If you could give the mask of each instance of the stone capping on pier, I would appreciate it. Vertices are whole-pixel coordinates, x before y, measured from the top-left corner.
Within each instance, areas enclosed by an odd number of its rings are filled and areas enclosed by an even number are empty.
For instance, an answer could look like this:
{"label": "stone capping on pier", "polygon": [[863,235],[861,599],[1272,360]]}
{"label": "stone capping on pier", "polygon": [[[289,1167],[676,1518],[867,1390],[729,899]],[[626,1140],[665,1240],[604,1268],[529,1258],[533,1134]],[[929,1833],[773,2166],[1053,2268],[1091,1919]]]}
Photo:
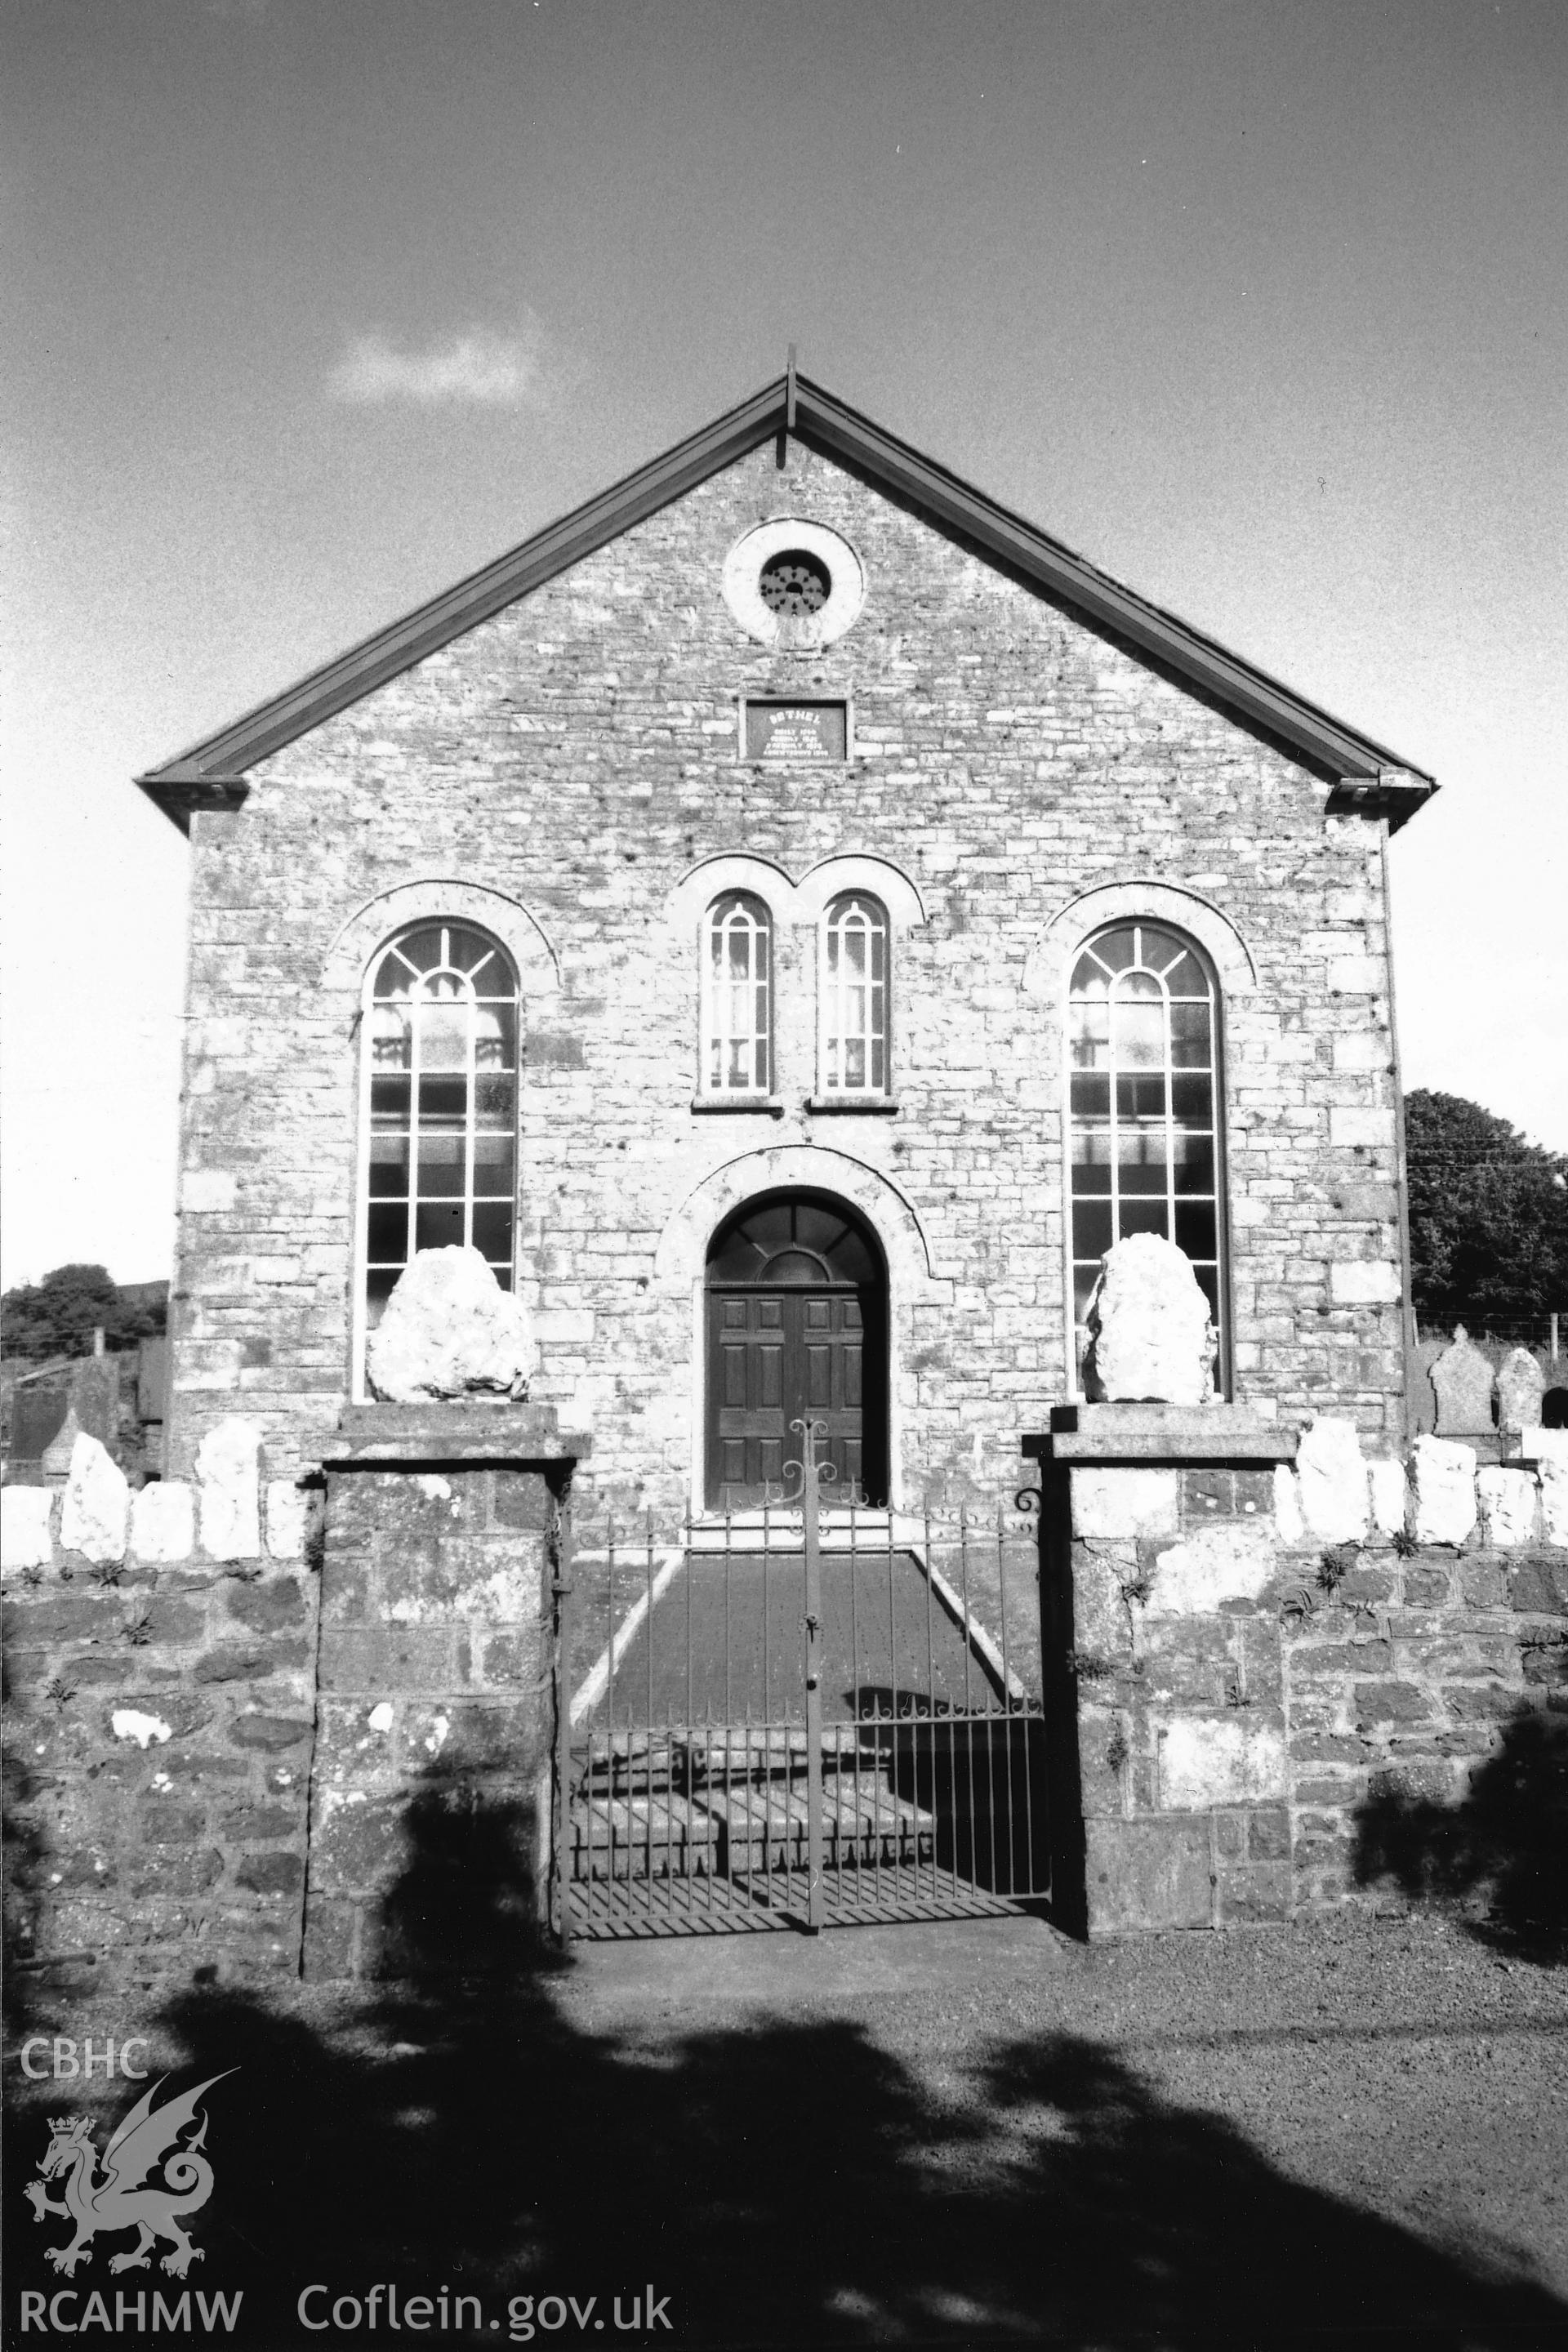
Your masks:
{"label": "stone capping on pier", "polygon": [[571,1465],[590,1455],[593,1440],[585,1433],[561,1433],[555,1409],[548,1404],[374,1404],[348,1406],[341,1416],[337,1433],[321,1447],[321,1467],[336,1472],[375,1468],[562,1463]]}
{"label": "stone capping on pier", "polygon": [[1067,1404],[1051,1408],[1049,1435],[1026,1441],[1025,1452],[1064,1463],[1271,1464],[1294,1461],[1300,1435],[1295,1427],[1266,1418],[1252,1408],[1232,1404],[1183,1405],[1150,1402]]}

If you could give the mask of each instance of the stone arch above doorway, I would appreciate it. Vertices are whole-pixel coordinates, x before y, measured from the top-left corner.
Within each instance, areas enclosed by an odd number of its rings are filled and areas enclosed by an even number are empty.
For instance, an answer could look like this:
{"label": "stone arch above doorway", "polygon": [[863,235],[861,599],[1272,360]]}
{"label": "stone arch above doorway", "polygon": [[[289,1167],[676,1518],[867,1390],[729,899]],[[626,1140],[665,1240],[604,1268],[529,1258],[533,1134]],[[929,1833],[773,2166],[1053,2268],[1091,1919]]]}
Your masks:
{"label": "stone arch above doorway", "polygon": [[951,1303],[951,1283],[934,1262],[924,1226],[903,1190],[879,1169],[842,1150],[805,1145],[782,1145],[741,1154],[704,1176],[672,1212],[660,1234],[654,1259],[654,1276],[661,1288],[683,1290],[702,1279],[710,1238],[721,1223],[748,1199],[773,1191],[815,1191],[839,1196],[868,1221],[886,1260],[890,1286],[897,1298],[922,1303]]}

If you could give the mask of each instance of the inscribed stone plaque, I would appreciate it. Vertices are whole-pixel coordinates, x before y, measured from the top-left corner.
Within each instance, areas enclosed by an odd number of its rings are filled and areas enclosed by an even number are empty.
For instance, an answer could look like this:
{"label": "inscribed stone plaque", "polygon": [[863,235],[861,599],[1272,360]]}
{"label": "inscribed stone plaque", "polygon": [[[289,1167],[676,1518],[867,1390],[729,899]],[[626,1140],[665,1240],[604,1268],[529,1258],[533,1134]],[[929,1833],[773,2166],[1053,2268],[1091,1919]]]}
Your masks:
{"label": "inscribed stone plaque", "polygon": [[745,708],[746,757],[765,761],[843,761],[847,756],[847,705],[843,702],[747,702]]}

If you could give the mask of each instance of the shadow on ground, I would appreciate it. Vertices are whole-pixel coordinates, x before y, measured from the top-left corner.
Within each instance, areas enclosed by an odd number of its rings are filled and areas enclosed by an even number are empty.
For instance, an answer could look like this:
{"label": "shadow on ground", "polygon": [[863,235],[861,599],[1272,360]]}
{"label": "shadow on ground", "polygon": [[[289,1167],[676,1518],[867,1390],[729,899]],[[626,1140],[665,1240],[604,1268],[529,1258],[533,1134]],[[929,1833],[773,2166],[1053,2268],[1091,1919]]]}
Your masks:
{"label": "shadow on ground", "polygon": [[1485,1916],[1468,1922],[1472,1931],[1543,1961],[1568,1962],[1568,1714],[1522,1709],[1505,1725],[1498,1748],[1475,1773],[1464,1801],[1450,1806],[1389,1790],[1373,1794],[1358,1814],[1355,1869],[1358,1884],[1393,1883],[1409,1898],[1456,1904],[1485,1903]]}
{"label": "shadow on ground", "polygon": [[[182,2057],[178,2085],[238,2067],[206,2100],[216,2191],[191,2228],[206,2258],[178,2284],[154,2269],[109,2277],[107,2258],[131,2240],[102,2240],[64,2315],[82,2319],[88,2293],[243,2287],[246,2297],[232,2340],[271,2347],[344,2340],[307,2332],[295,2315],[301,2288],[323,2283],[310,2315],[390,2282],[401,2295],[479,2296],[486,2341],[616,2341],[616,2296],[625,2336],[647,2336],[647,2289],[668,2302],[653,2339],[712,2347],[1030,2343],[1079,2347],[1510,2346],[1563,2340],[1568,2308],[1523,2275],[1484,2274],[1348,2202],[1293,2184],[1221,2120],[1166,2105],[1107,2049],[1063,2034],[993,2049],[972,2107],[934,2105],[918,2080],[855,2023],[779,2019],[630,2040],[584,2032],[563,2014],[557,1968],[529,1937],[516,1884],[458,1906],[439,1813],[427,1813],[400,1900],[399,1951],[408,1977],[335,2007],[213,1988],[181,1994],[163,2012]],[[27,2220],[19,2185],[37,2164],[59,2093],[45,2087],[16,2124],[6,2194],[12,2326],[19,2291],[61,2288],[41,2253],[64,2230]],[[452,1977],[452,1962],[482,1948],[509,1971],[481,1987]],[[598,2299],[584,2329],[553,2296]]]}

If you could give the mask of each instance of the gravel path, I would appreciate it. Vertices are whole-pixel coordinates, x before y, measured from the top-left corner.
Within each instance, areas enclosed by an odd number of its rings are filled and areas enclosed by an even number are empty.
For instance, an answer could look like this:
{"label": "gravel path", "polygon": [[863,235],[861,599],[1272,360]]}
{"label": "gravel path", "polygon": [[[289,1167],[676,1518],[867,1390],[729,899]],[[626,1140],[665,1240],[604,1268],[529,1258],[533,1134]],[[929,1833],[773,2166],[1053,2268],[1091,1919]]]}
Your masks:
{"label": "gravel path", "polygon": [[844,1932],[816,1943],[778,1938],[757,1944],[604,1946],[584,1949],[563,2000],[584,2028],[652,2052],[695,2028],[752,2030],[764,2018],[852,2021],[911,2072],[938,2109],[964,2122],[963,2147],[976,2163],[1051,2123],[1048,2104],[1027,2098],[998,2109],[985,2063],[991,2051],[1064,2036],[1110,2054],[1165,2107],[1222,2121],[1287,2179],[1382,2216],[1484,2274],[1532,2277],[1561,2299],[1568,2342],[1568,1972],[1500,1955],[1447,1921],[1419,1921],[1142,1938],[1083,1948],[1025,1920]]}
{"label": "gravel path", "polygon": [[[210,2148],[221,2179],[205,2232],[207,2285],[247,2277],[247,2318],[236,2341],[329,2344],[291,2324],[298,2286],[320,2279],[359,2295],[373,2279],[468,2284],[499,2314],[517,2292],[628,2297],[650,2279],[670,2299],[671,2340],[714,2346],[1003,2343],[1133,2347],[1568,2344],[1568,1973],[1497,1952],[1460,1930],[1428,1922],[1152,1938],[1082,1949],[1031,1920],[584,1948],[566,1970],[521,1976],[506,1994],[396,1988],[362,1998],[295,1988],[268,2000],[217,1988],[150,2011],[156,2063],[243,2071],[212,2097]],[[17,2116],[11,2183],[37,2162],[38,2111]],[[12,2279],[29,2284],[37,2246],[13,2247]]]}

